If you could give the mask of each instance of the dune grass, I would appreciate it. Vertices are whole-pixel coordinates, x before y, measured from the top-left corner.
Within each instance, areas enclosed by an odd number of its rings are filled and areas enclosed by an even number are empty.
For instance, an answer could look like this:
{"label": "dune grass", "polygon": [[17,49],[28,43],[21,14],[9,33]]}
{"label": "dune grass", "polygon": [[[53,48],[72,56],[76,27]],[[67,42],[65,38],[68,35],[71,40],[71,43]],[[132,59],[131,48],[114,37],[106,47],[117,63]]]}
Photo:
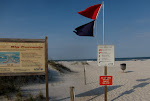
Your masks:
{"label": "dune grass", "polygon": [[55,69],[62,73],[64,73],[64,71],[72,72],[69,68],[60,63],[56,62],[52,60],[50,60],[48,61],[49,65],[50,65]]}
{"label": "dune grass", "polygon": [[0,95],[9,95],[9,93],[14,93],[19,91],[21,86],[26,85],[32,83],[46,82],[45,81],[45,76],[44,75],[38,76],[40,75],[33,75],[31,76],[12,76],[0,77]]}
{"label": "dune grass", "polygon": [[80,63],[76,61],[77,62],[75,62],[70,65],[78,65]]}
{"label": "dune grass", "polygon": [[[23,101],[21,100],[22,98],[22,94],[20,90],[20,88],[24,85],[42,82],[42,83],[45,82],[45,75],[33,75],[29,76],[4,76],[0,77],[0,96],[4,96],[8,99],[10,99],[10,96],[8,95],[13,94],[17,97],[17,101],[20,101],[18,100]],[[53,68],[54,68],[62,73],[66,72],[64,71],[72,72],[71,70],[62,64],[55,62],[52,60],[51,61],[50,59],[49,64],[53,66]],[[31,101],[35,99],[44,99],[44,96],[40,93],[38,97],[36,98],[31,99],[33,98],[30,95],[26,101]],[[42,100],[38,100],[40,101]]]}
{"label": "dune grass", "polygon": [[89,63],[85,61],[82,61],[81,64],[84,65],[89,65]]}

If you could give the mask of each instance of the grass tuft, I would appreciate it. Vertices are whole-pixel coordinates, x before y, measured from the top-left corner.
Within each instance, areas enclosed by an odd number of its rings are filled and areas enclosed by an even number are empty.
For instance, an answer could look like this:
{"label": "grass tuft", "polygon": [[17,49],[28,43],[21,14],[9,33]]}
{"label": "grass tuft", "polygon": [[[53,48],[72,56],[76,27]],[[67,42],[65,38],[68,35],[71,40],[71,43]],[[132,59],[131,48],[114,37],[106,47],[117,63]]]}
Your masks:
{"label": "grass tuft", "polygon": [[17,98],[22,98],[23,95],[22,94],[20,89],[19,89],[16,95]]}
{"label": "grass tuft", "polygon": [[6,77],[8,76],[4,77],[0,77],[0,95],[5,95],[10,93],[14,93],[18,92],[19,94],[19,91],[20,87],[27,84],[35,82],[34,83],[38,82],[37,83],[39,82],[39,80],[44,82],[43,79],[45,76],[41,75],[40,77],[35,75],[33,76],[12,76]]}
{"label": "grass tuft", "polygon": [[78,62],[77,61],[71,64],[72,65],[78,65]]}
{"label": "grass tuft", "polygon": [[69,68],[60,63],[56,62],[52,60],[50,60],[48,61],[49,65],[50,65],[55,69],[62,73],[64,73],[64,69],[65,70],[69,72],[72,72]]}
{"label": "grass tuft", "polygon": [[81,64],[84,65],[89,65],[89,63],[87,62],[83,62],[82,60]]}
{"label": "grass tuft", "polygon": [[29,97],[23,101],[36,101],[31,93],[30,95],[29,93]]}
{"label": "grass tuft", "polygon": [[40,91],[39,95],[36,97],[40,100],[44,100],[45,98],[42,92]]}

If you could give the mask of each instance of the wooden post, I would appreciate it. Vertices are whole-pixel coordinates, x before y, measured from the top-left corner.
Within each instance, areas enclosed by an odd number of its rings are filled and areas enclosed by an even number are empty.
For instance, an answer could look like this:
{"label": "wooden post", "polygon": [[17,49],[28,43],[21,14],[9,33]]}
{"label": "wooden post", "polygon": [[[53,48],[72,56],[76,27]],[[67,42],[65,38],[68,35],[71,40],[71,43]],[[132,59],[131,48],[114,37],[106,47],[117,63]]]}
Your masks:
{"label": "wooden post", "polygon": [[86,86],[86,67],[84,65],[84,80]]}
{"label": "wooden post", "polygon": [[70,95],[71,101],[75,101],[75,96],[74,91],[74,87],[72,87],[74,86],[70,87]]}
{"label": "wooden post", "polygon": [[[104,90],[105,94],[104,101],[107,101],[107,85],[105,85],[105,89]],[[107,76],[107,66],[103,67],[105,68],[104,71],[104,75]]]}
{"label": "wooden post", "polygon": [[45,69],[46,75],[45,73],[46,83],[46,101],[49,101],[49,97],[48,86],[48,48],[47,35],[45,38]]}

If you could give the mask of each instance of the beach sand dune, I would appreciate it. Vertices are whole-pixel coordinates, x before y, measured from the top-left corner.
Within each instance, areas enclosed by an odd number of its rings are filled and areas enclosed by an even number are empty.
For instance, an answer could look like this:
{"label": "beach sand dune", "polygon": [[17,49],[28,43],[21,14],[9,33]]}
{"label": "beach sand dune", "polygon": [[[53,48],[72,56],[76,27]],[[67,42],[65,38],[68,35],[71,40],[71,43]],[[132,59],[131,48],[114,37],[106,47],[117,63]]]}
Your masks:
{"label": "beach sand dune", "polygon": [[[75,91],[76,101],[103,101],[104,99],[104,86],[99,85],[99,76],[103,76],[104,74],[104,67],[102,66],[97,66],[97,62],[95,61],[91,61],[93,62],[88,62],[89,65],[83,65],[79,62],[78,64],[72,64],[75,62],[60,62],[62,63],[69,68],[75,72],[59,75],[61,79],[61,80],[56,82],[50,83],[49,84],[49,97],[50,95],[52,101],[70,101],[70,92],[69,88],[70,86],[74,86],[75,87]],[[117,61],[115,62],[115,66],[108,66],[108,74],[109,76],[113,76],[113,84],[112,86],[108,86],[108,101],[149,101],[150,89],[150,60],[146,60],[144,61]],[[120,67],[121,62],[122,63],[126,63],[126,67],[125,73],[123,73]],[[87,83],[85,86],[84,81],[84,66],[86,67],[86,71]]]}
{"label": "beach sand dune", "polygon": [[[50,101],[70,101],[70,87],[73,86],[75,87],[75,100],[78,101],[104,101],[104,86],[99,85],[99,76],[103,76],[104,74],[104,67],[102,66],[97,66],[97,62],[95,61],[88,61],[88,66],[87,64],[83,65],[83,62],[78,62],[74,61],[74,62],[61,61],[59,62],[73,71],[74,72],[70,72],[60,73],[49,65],[49,71],[50,69],[49,78],[49,93]],[[114,66],[108,66],[108,76],[113,76],[113,85],[109,86],[108,87],[108,93],[107,97],[108,101],[150,101],[149,99],[150,91],[150,60],[146,60],[142,61],[138,60],[139,61],[116,61]],[[21,87],[21,89],[22,93],[26,95],[30,93],[34,95],[40,94],[38,93],[41,92],[45,95],[45,83],[35,83],[37,84],[32,84]],[[126,69],[124,74],[119,65],[123,63],[126,63]],[[85,86],[84,79],[84,67],[86,67],[86,75],[87,81]]]}

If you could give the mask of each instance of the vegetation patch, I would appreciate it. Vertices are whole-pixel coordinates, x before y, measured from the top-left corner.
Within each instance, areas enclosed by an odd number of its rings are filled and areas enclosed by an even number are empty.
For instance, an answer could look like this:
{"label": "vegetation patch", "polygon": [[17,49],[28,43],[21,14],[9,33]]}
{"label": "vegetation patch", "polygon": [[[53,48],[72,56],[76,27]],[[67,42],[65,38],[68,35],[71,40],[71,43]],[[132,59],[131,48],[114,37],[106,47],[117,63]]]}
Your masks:
{"label": "vegetation patch", "polygon": [[13,81],[15,80],[11,78],[13,77],[0,77],[0,95],[7,95],[11,92],[14,92],[18,90],[20,86],[18,82],[18,85],[17,82]]}
{"label": "vegetation patch", "polygon": [[[16,100],[17,101],[46,101],[41,99],[45,99],[45,98],[42,94],[41,92],[37,97],[32,97],[34,96],[30,95],[25,99],[20,89],[23,86],[28,84],[43,83],[45,82],[45,75],[33,75],[29,76],[4,76],[0,77],[0,96],[5,96],[6,99],[9,100],[12,98],[10,97],[14,97],[15,94]],[[66,72],[64,71],[72,72],[71,70],[62,64],[55,62],[51,60],[50,62],[49,60],[49,64],[53,66],[52,67],[61,72],[62,73]],[[11,94],[12,96],[10,96]]]}
{"label": "vegetation patch", "polygon": [[52,60],[50,60],[48,61],[49,65],[50,65],[55,69],[62,73],[66,72],[64,71],[72,72],[69,68],[60,63],[56,62]]}
{"label": "vegetation patch", "polygon": [[75,62],[70,65],[78,65],[79,62],[75,61],[77,62]]}
{"label": "vegetation patch", "polygon": [[17,96],[21,96],[20,89],[21,86],[26,85],[32,83],[46,82],[45,81],[45,75],[39,75],[41,76],[37,75],[34,75],[30,76],[12,76],[4,77],[0,77],[0,95],[7,95],[7,96],[11,93],[19,92],[17,94]]}
{"label": "vegetation patch", "polygon": [[[45,98],[42,92],[41,92],[36,96],[31,95],[33,94],[29,94],[29,95],[25,97],[26,96],[22,97],[24,96],[20,96],[16,95],[16,97],[15,101],[46,101],[46,96]],[[20,92],[19,91],[19,93],[20,93]]]}
{"label": "vegetation patch", "polygon": [[42,93],[40,91],[39,95],[35,96],[35,98],[32,94],[28,94],[30,95],[25,99],[21,101],[46,101],[46,99]]}
{"label": "vegetation patch", "polygon": [[82,61],[81,64],[84,65],[89,65],[89,63],[85,61]]}

